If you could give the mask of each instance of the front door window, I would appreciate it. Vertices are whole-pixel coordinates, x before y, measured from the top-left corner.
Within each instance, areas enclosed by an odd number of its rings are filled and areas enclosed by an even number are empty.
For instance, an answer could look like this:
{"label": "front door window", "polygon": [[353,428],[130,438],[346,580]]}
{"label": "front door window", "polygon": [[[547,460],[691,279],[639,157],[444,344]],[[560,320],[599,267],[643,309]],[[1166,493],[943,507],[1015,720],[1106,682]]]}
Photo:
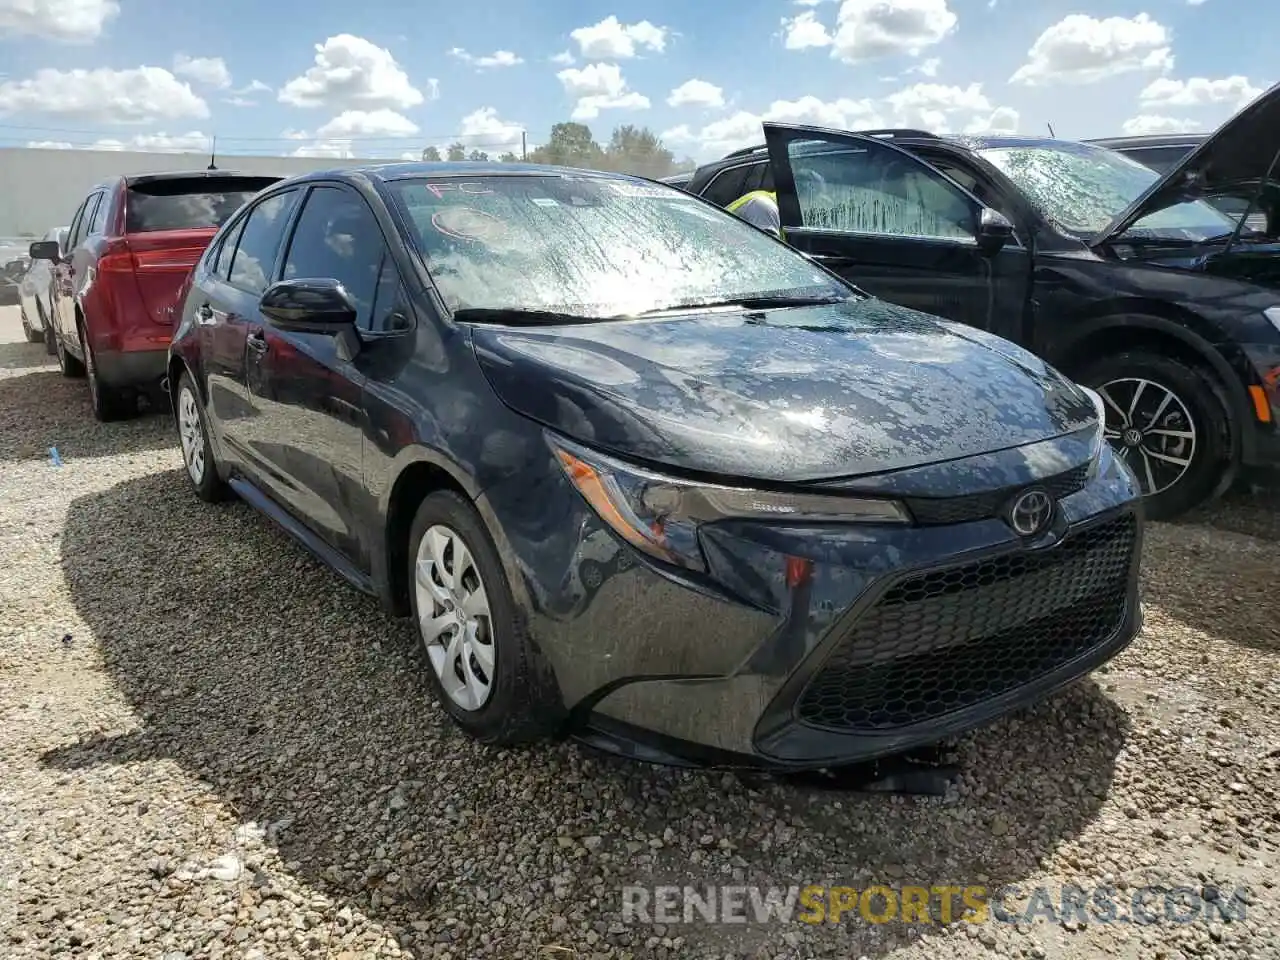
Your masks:
{"label": "front door window", "polygon": [[919,162],[896,149],[870,140],[863,142],[837,142],[815,139],[791,139],[786,146],[801,215],[801,226],[829,231],[976,242],[974,203],[957,188]]}

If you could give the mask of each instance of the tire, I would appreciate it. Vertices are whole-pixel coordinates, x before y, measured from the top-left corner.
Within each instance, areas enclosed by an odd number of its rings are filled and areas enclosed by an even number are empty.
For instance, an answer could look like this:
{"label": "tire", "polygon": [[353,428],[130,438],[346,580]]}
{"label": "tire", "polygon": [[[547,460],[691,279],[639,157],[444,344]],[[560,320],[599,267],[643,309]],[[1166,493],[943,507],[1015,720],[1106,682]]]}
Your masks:
{"label": "tire", "polygon": [[230,489],[221,478],[210,438],[208,418],[190,373],[184,372],[179,379],[175,396],[175,421],[177,425],[186,474],[196,495],[202,500],[213,503],[227,499]]}
{"label": "tire", "polygon": [[40,343],[43,339],[43,331],[36,331],[30,326],[29,321],[24,308],[20,308],[20,316],[21,324],[25,338],[28,342],[35,343]]}
{"label": "tire", "polygon": [[77,379],[85,376],[85,369],[83,363],[67,351],[61,337],[55,335],[55,352],[61,373],[64,377]]}
{"label": "tire", "polygon": [[100,382],[92,349],[82,325],[79,330],[82,353],[85,359],[84,367],[88,380],[92,408],[95,418],[101,422],[110,422],[122,419],[137,412],[137,398],[134,391],[112,387]]}
{"label": "tire", "polygon": [[[408,557],[411,606],[432,689],[441,706],[464,732],[484,744],[509,745],[533,742],[555,734],[565,715],[556,685],[531,640],[491,538],[478,512],[466,499],[448,490],[427,495],[418,509],[410,530]],[[475,596],[476,583],[483,587],[484,608],[474,608],[469,627],[455,622],[438,635],[423,621],[434,614],[467,608]],[[459,543],[473,561],[456,570]],[[451,651],[450,638],[460,637],[460,645]],[[482,697],[470,678],[481,680]],[[437,575],[442,563],[447,577]]]}
{"label": "tire", "polygon": [[41,321],[43,333],[43,338],[47,354],[51,356],[57,356],[57,350],[56,337],[53,328],[40,303],[37,300],[37,308]]}
{"label": "tire", "polygon": [[[1141,350],[1121,353],[1092,364],[1080,375],[1081,382],[1095,389],[1122,408],[1118,411],[1108,402],[1108,438],[1116,452],[1132,468],[1143,491],[1146,515],[1153,520],[1171,520],[1215,498],[1229,484],[1232,464],[1232,432],[1227,405],[1214,380],[1202,370],[1167,355]],[[1133,419],[1126,418],[1136,393],[1138,398]]]}

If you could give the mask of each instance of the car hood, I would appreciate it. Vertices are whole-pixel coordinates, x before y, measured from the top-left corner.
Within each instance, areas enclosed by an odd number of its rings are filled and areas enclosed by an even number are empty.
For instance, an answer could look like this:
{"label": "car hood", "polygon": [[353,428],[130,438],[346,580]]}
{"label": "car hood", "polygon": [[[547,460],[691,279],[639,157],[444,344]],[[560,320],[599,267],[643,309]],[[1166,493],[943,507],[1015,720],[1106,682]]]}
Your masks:
{"label": "car hood", "polygon": [[1214,196],[1235,185],[1258,182],[1279,172],[1272,169],[1280,149],[1280,84],[1276,84],[1234,115],[1139,197],[1094,238],[1091,245],[1099,246],[1122,234],[1143,217],[1177,203]]}
{"label": "car hood", "polygon": [[837,304],[752,313],[740,311],[692,313],[662,318],[521,329],[478,325],[471,329],[478,362],[495,391],[510,408],[581,443],[624,457],[692,472],[771,482],[817,481],[860,476],[991,452],[1060,436],[1093,424],[1097,415],[1088,395],[1029,353],[1004,340],[870,297]]}

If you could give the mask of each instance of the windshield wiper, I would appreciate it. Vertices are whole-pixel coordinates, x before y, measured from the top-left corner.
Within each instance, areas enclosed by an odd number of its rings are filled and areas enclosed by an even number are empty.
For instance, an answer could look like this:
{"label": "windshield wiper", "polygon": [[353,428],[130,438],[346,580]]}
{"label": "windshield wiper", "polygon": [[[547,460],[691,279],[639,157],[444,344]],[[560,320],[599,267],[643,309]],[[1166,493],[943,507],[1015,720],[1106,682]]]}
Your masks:
{"label": "windshield wiper", "polygon": [[770,296],[732,298],[716,301],[688,302],[644,311],[635,316],[648,316],[657,314],[720,308],[737,308],[747,310],[760,310],[832,304],[848,302],[856,298],[849,296],[838,295],[816,296],[792,296],[778,295]]}
{"label": "windshield wiper", "polygon": [[463,323],[494,324],[521,326],[561,325],[600,322],[611,318],[599,316],[588,316],[548,310],[517,308],[494,308],[464,307],[453,311],[453,319]]}

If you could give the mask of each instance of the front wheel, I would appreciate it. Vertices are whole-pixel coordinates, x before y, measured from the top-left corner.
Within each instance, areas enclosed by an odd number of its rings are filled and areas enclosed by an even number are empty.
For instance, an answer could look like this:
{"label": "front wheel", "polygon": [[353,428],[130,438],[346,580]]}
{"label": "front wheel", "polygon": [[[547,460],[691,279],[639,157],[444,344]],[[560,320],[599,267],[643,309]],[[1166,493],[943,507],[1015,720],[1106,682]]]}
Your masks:
{"label": "front wheel", "polygon": [[37,311],[40,316],[46,353],[51,356],[57,356],[57,350],[56,335],[46,313],[40,303],[37,300]]}
{"label": "front wheel", "polygon": [[533,741],[554,733],[562,716],[560,697],[530,638],[489,533],[474,506],[454,492],[440,491],[425,497],[411,526],[408,557],[411,606],[430,671],[430,681],[437,699],[458,726],[474,738],[490,744],[513,744]]}
{"label": "front wheel", "polygon": [[25,339],[29,342],[34,343],[38,343],[42,341],[43,337],[43,332],[34,330],[30,324],[24,308],[21,308],[20,319]]}
{"label": "front wheel", "polygon": [[1133,470],[1142,491],[1147,515],[1154,520],[1170,520],[1215,497],[1224,487],[1231,461],[1231,433],[1227,409],[1209,375],[1175,358],[1136,350],[1104,359],[1088,368],[1079,379],[1099,392],[1107,408],[1106,436],[1119,457]]}

